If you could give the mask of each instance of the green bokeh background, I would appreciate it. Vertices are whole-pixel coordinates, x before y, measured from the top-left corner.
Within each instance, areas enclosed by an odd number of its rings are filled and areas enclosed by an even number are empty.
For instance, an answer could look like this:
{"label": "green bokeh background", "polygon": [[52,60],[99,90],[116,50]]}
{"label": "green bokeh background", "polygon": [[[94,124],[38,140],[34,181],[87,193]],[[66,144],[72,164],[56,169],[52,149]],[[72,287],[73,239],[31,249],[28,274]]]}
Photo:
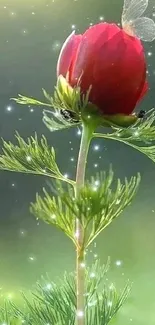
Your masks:
{"label": "green bokeh background", "polygon": [[[110,22],[120,23],[123,1],[119,0],[46,0],[10,0],[6,1],[0,0],[0,136],[8,140],[14,141],[15,129],[25,138],[37,131],[38,135],[45,134],[48,140],[55,148],[60,169],[71,177],[75,177],[75,169],[80,139],[76,129],[50,134],[41,121],[42,115],[40,108],[24,107],[9,101],[19,93],[43,99],[42,86],[51,94],[56,81],[56,64],[61,45],[75,27],[77,33],[82,33],[91,23],[95,24],[103,20]],[[122,179],[134,175],[139,171],[142,176],[141,187],[132,205],[108,228],[100,235],[93,247],[89,251],[90,258],[94,258],[94,254],[98,254],[102,262],[106,261],[107,257],[111,256],[111,268],[108,278],[120,288],[125,284],[128,278],[134,282],[131,297],[118,316],[117,324],[130,323],[138,325],[148,324],[153,325],[155,317],[155,165],[141,154],[126,146],[115,142],[99,140],[93,142],[91,146],[88,165],[88,175],[95,174],[95,172],[103,169],[107,170],[109,165],[112,161],[115,176]],[[29,203],[35,199],[35,192],[40,191],[46,184],[47,178],[23,175],[15,173],[0,172],[0,291],[2,298],[8,296],[15,300],[19,300],[19,289],[27,290],[32,289],[38,279],[47,272],[53,280],[62,275],[64,270],[73,271],[75,264],[75,258],[72,243],[58,230],[35,220],[29,213]],[[155,98],[155,68],[154,59],[155,43],[145,43],[150,91],[139,108],[149,109],[154,106]],[[153,2],[150,1],[147,14],[151,17],[155,11],[153,7]],[[117,267],[117,261],[121,261],[121,265]],[[93,149],[95,145],[99,146],[98,150]]]}

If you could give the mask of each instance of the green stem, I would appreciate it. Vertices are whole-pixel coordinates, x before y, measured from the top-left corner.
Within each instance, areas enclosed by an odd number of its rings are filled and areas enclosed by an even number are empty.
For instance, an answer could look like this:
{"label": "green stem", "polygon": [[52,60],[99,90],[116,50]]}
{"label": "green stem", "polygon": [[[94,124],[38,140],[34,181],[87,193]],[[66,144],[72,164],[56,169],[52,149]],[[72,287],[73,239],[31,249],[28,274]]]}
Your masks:
{"label": "green stem", "polygon": [[[84,325],[85,323],[85,265],[84,238],[84,230],[83,226],[79,220],[78,218],[76,221],[76,226],[77,248],[76,270],[77,292],[77,307],[76,324],[79,325]],[[83,128],[81,141],[79,154],[77,166],[76,180],[75,191],[75,196],[78,197],[80,189],[84,186],[85,176],[86,165],[90,142],[91,142],[93,131],[91,127],[87,125],[83,125]]]}

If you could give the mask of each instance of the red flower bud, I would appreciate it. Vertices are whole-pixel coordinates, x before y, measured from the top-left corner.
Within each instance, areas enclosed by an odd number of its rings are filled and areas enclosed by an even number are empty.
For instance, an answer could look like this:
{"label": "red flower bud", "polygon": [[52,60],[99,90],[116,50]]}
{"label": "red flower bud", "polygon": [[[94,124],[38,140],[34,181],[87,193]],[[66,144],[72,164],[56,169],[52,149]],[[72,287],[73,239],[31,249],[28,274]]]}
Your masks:
{"label": "red flower bud", "polygon": [[62,75],[67,78],[69,84],[73,87],[80,83],[81,93],[86,94],[91,85],[92,86],[89,97],[89,101],[93,104],[95,104],[103,114],[111,115],[116,114],[124,114],[128,115],[132,113],[136,105],[144,96],[148,89],[148,85],[146,79],[146,63],[144,49],[141,42],[138,38],[129,35],[115,24],[101,23],[91,27],[82,35],[71,34],[63,45],[59,58],[57,68],[57,76]]}

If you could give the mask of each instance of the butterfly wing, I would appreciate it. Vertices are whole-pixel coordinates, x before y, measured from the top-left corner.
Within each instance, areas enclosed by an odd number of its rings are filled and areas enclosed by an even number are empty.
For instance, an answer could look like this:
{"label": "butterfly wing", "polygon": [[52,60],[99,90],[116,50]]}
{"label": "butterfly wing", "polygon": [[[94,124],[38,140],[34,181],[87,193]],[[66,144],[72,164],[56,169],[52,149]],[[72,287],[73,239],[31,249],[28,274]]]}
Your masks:
{"label": "butterfly wing", "polygon": [[124,0],[124,3],[122,17],[122,26],[126,33],[132,36],[136,36],[139,38],[144,41],[152,42],[155,38],[155,24],[153,20],[149,18],[145,17],[141,17],[147,8],[148,6],[148,1],[150,0]]}
{"label": "butterfly wing", "polygon": [[143,41],[152,42],[155,38],[155,23],[152,19],[145,17],[141,17],[132,22],[130,27],[133,32],[133,34],[139,38]]}
{"label": "butterfly wing", "polygon": [[131,21],[135,20],[140,17],[141,17],[143,13],[144,13],[148,6],[148,0],[124,0],[124,3],[122,17],[122,26]]}

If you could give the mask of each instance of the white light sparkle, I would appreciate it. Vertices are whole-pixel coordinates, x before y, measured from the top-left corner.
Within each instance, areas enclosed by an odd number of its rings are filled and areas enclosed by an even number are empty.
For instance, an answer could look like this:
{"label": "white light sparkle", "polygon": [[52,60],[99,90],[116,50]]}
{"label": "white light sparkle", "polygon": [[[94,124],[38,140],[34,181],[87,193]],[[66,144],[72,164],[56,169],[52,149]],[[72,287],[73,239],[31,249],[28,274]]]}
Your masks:
{"label": "white light sparkle", "polygon": [[26,159],[29,163],[32,159],[31,156],[27,156]]}
{"label": "white light sparkle", "polygon": [[[114,284],[112,283],[109,287],[110,290],[114,290]],[[107,278],[107,280],[108,280],[108,279]]]}
{"label": "white light sparkle", "polygon": [[84,316],[84,312],[80,310],[78,312],[77,310],[77,315],[80,319],[81,318]]}
{"label": "white light sparkle", "polygon": [[122,261],[120,260],[118,260],[115,262],[116,266],[121,266],[122,265]]}
{"label": "white light sparkle", "polygon": [[56,219],[56,215],[52,214],[51,217],[51,219]]}
{"label": "white light sparkle", "polygon": [[16,16],[16,13],[14,12],[10,12],[10,16],[12,17]]}
{"label": "white light sparkle", "polygon": [[134,136],[139,136],[139,133],[137,129],[134,133]]}
{"label": "white light sparkle", "polygon": [[112,305],[112,301],[110,301],[107,303],[110,308]]}
{"label": "white light sparkle", "polygon": [[99,145],[94,145],[94,150],[97,151],[99,150]]}
{"label": "white light sparkle", "polygon": [[52,284],[48,283],[45,288],[48,290],[51,290],[52,286]]}
{"label": "white light sparkle", "polygon": [[91,278],[94,278],[96,276],[94,272],[93,271],[90,275]]}
{"label": "white light sparkle", "polygon": [[79,231],[76,231],[75,236],[77,238],[79,238]]}
{"label": "white light sparkle", "polygon": [[26,29],[24,29],[21,31],[22,35],[27,35],[28,34],[28,30]]}
{"label": "white light sparkle", "polygon": [[52,44],[52,49],[53,51],[57,51],[60,50],[61,46],[62,46],[60,42],[58,40],[56,41]]}
{"label": "white light sparkle", "polygon": [[29,258],[29,261],[33,261],[31,262],[35,261],[36,258],[33,256],[29,256],[28,260]]}
{"label": "white light sparkle", "polygon": [[6,107],[6,109],[8,112],[12,111],[13,107],[12,109],[12,105],[11,107],[10,105]]}
{"label": "white light sparkle", "polygon": [[81,135],[81,130],[79,129],[78,128],[77,135]]}
{"label": "white light sparkle", "polygon": [[86,264],[85,266],[85,263],[82,263],[80,264],[81,268],[85,268]]}

